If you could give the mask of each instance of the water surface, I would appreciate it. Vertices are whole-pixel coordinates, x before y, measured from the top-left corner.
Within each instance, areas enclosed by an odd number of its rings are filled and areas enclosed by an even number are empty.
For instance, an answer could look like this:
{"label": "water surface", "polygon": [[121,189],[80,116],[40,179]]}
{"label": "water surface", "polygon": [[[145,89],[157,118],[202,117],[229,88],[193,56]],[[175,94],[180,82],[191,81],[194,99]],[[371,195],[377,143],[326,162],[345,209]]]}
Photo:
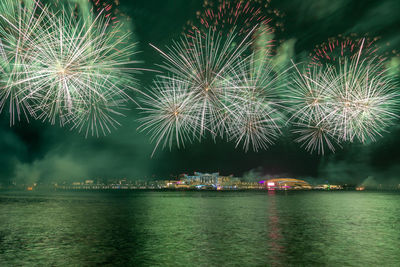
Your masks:
{"label": "water surface", "polygon": [[120,191],[116,192],[0,192],[0,266],[97,266],[252,266],[400,266],[400,194],[387,192],[168,192],[143,191]]}

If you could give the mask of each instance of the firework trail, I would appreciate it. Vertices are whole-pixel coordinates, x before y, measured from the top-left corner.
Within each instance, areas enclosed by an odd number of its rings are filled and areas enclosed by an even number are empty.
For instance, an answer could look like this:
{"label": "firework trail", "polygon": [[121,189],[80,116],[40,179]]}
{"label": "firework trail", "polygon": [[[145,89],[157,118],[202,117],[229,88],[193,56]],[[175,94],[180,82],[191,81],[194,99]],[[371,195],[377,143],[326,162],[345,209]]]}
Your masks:
{"label": "firework trail", "polygon": [[383,71],[383,63],[375,58],[361,60],[362,50],[362,44],[356,57],[341,59],[337,67],[330,64],[320,65],[315,65],[303,75],[297,68],[297,74],[291,86],[291,102],[295,111],[290,119],[295,128],[294,132],[301,136],[295,140],[301,143],[310,152],[316,151],[323,154],[325,150],[324,146],[333,151],[336,144],[340,147],[340,143],[357,141],[364,143],[369,140],[374,141],[384,133],[388,127],[392,125],[397,118],[398,100],[399,95],[396,91],[397,87],[393,76],[389,75],[387,71]]}

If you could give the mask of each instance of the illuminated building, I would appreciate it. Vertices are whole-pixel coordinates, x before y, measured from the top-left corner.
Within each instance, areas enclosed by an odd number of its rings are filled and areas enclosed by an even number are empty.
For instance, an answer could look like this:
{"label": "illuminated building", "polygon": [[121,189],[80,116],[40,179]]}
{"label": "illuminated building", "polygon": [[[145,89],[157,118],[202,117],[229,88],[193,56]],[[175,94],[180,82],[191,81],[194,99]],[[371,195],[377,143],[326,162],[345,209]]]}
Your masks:
{"label": "illuminated building", "polygon": [[191,184],[209,184],[209,185],[218,183],[219,174],[218,172],[214,173],[206,173],[194,172],[194,176],[189,176],[185,174],[184,177],[184,179],[188,181]]}
{"label": "illuminated building", "polygon": [[238,189],[238,188],[241,184],[241,183],[240,179],[231,175],[232,176],[220,176],[217,181],[217,190],[227,190]]}
{"label": "illuminated building", "polygon": [[322,185],[318,185],[313,187],[313,189],[320,190],[342,190],[343,188],[343,186],[339,185],[323,184]]}
{"label": "illuminated building", "polygon": [[277,178],[275,179],[271,179],[264,181],[264,183],[269,190],[288,190],[307,189],[312,189],[312,187],[306,181],[292,178]]}
{"label": "illuminated building", "polygon": [[165,188],[176,189],[188,189],[190,187],[189,184],[186,184],[185,181],[179,180],[180,181],[172,180],[168,180],[170,181],[165,181]]}

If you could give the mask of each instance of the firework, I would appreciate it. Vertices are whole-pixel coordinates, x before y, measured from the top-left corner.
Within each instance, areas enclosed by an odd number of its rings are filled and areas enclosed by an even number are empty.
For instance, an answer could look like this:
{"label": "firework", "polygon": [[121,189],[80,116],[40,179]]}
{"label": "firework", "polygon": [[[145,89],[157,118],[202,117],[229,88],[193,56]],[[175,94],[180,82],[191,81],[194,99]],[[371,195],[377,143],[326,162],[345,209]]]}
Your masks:
{"label": "firework", "polygon": [[118,18],[116,15],[118,12],[117,6],[119,6],[119,0],[88,0],[93,4],[92,11],[98,13],[104,13],[105,18],[110,18],[110,23],[113,25],[119,22]]}
{"label": "firework", "polygon": [[[238,35],[246,34],[253,29],[252,28],[258,24],[264,24],[268,30],[272,30],[268,24],[272,20],[263,15],[262,12],[261,7],[254,7],[251,2],[238,2],[236,3],[228,1],[223,1],[214,11],[213,8],[207,8],[198,18],[201,24],[206,30],[211,29],[212,31],[216,31],[220,34],[230,34],[239,23],[241,26],[238,30]],[[197,27],[193,25],[193,29],[197,31],[202,31]]]}
{"label": "firework", "polygon": [[284,123],[284,108],[281,97],[286,79],[286,72],[278,73],[274,72],[274,67],[268,57],[258,57],[254,54],[241,62],[238,67],[233,68],[229,71],[227,76],[234,80],[233,84],[236,86],[235,95],[226,101],[228,104],[229,115],[224,125],[226,128],[228,140],[235,140],[237,146],[243,142],[243,150],[248,151],[250,144],[255,152],[261,149],[265,149],[272,144],[281,133],[280,129]]}
{"label": "firework", "polygon": [[151,141],[155,143],[154,153],[159,146],[166,147],[167,145],[171,148],[175,142],[177,147],[184,146],[186,142],[190,142],[194,139],[200,138],[197,125],[201,122],[194,107],[195,99],[195,94],[191,91],[188,83],[174,79],[168,79],[162,78],[156,81],[148,94],[143,93],[141,101],[142,105],[141,109],[143,117],[140,120],[141,126],[138,128],[151,134]]}
{"label": "firework", "polygon": [[280,128],[282,123],[281,118],[277,116],[276,111],[267,103],[260,101],[255,100],[251,101],[247,101],[236,108],[233,117],[236,121],[229,124],[228,128],[229,138],[235,141],[237,147],[241,143],[243,143],[243,149],[247,152],[251,146],[255,152],[261,149],[266,149],[273,144],[276,139],[281,133]]}
{"label": "firework", "polygon": [[356,57],[360,57],[361,60],[366,60],[377,59],[380,61],[385,60],[377,53],[379,49],[376,44],[377,38],[372,38],[374,39],[364,37],[360,38],[354,35],[350,36],[339,36],[335,38],[331,38],[326,42],[319,45],[314,49],[314,53],[310,54],[310,66],[315,65],[333,64],[336,65],[344,62],[345,57],[349,59]]}
{"label": "firework", "polygon": [[391,125],[398,116],[394,113],[397,109],[397,98],[396,85],[393,80],[393,77],[387,74],[387,70],[382,72],[383,67],[378,64],[373,60],[359,62],[359,58],[350,61],[345,61],[342,67],[339,69],[336,90],[332,92],[332,102],[336,103],[335,109],[330,111],[330,115],[327,119],[333,118],[335,128],[341,128],[340,140],[353,142],[356,137],[363,144],[369,139],[374,141]]}
{"label": "firework", "polygon": [[291,87],[292,91],[291,101],[295,111],[291,119],[296,129],[293,131],[301,136],[295,141],[302,143],[310,152],[317,150],[318,153],[324,153],[325,146],[334,151],[335,144],[339,145],[343,142],[351,142],[358,141],[365,144],[368,140],[375,141],[388,127],[392,125],[397,117],[396,112],[398,107],[396,85],[393,76],[389,75],[386,71],[382,71],[383,67],[381,61],[374,58],[361,60],[362,50],[362,45],[356,57],[340,59],[341,63],[336,66],[330,64],[320,65],[314,65],[305,75],[298,72]]}
{"label": "firework", "polygon": [[[131,67],[137,62],[129,59],[135,54],[135,44],[127,44],[130,34],[119,31],[119,26],[113,28],[109,27],[109,19],[104,18],[101,13],[96,17],[82,19],[80,15],[73,9],[64,8],[54,14],[45,7],[40,7],[44,19],[38,20],[36,14],[31,20],[35,27],[23,27],[35,32],[31,38],[23,30],[11,23],[7,26],[15,31],[20,38],[27,41],[29,49],[23,51],[24,68],[18,73],[21,77],[13,77],[13,83],[22,86],[25,94],[21,101],[35,100],[34,110],[40,120],[48,120],[53,124],[58,120],[62,126],[68,122],[77,123],[73,128],[81,128],[84,123],[91,119],[92,134],[98,134],[98,130],[92,128],[99,126],[103,133],[108,132],[110,128],[105,125],[115,126],[115,120],[111,120],[111,115],[117,115],[118,103],[124,103],[130,99],[127,91],[134,90],[135,81],[132,75],[137,70]],[[21,69],[21,64],[13,64]],[[82,112],[83,107],[88,112]],[[104,108],[104,113],[99,109]]]}
{"label": "firework", "polygon": [[72,0],[68,1],[62,0],[42,0],[46,3],[51,6],[55,10],[62,9],[66,7],[71,8],[80,13],[84,18],[89,17],[96,16],[100,15],[109,20],[107,21],[113,26],[119,22],[119,17],[116,16],[119,12],[118,8],[119,4],[119,0]]}
{"label": "firework", "polygon": [[311,152],[315,151],[319,154],[325,154],[325,147],[326,147],[333,152],[335,152],[335,147],[340,145],[337,140],[337,138],[334,134],[334,131],[329,124],[321,121],[310,118],[307,124],[303,123],[295,123],[296,128],[293,132],[299,136],[295,141],[302,144],[302,145],[306,150]]}
{"label": "firework", "polygon": [[[185,140],[201,140],[205,133],[209,133],[213,138],[220,137],[229,141],[234,141],[238,147],[241,143],[246,152],[251,148],[255,151],[266,148],[273,143],[281,133],[281,128],[284,124],[284,107],[281,97],[282,89],[285,85],[287,72],[277,73],[268,52],[263,53],[259,51],[253,53],[249,56],[243,56],[244,52],[252,42],[247,41],[250,31],[246,37],[238,46],[233,46],[232,43],[236,35],[231,32],[225,39],[224,35],[216,33],[210,30],[206,37],[196,32],[196,38],[191,39],[185,38],[164,52],[154,47],[164,57],[165,61],[161,67],[167,71],[168,75],[160,75],[162,82],[158,81],[148,97],[143,101],[145,106],[150,106],[144,114],[141,127],[152,133],[152,141],[156,141],[156,148],[162,143],[171,147],[174,142],[183,145]],[[175,112],[180,105],[184,105],[183,112]],[[179,105],[175,103],[179,100]]]}
{"label": "firework", "polygon": [[[197,21],[188,21],[186,33],[189,38],[196,38],[196,32],[205,35],[210,31],[223,35],[228,35],[236,30],[238,40],[252,31],[252,38],[256,41],[253,48],[261,48],[270,51],[276,42],[273,40],[276,29],[282,29],[282,23],[277,22],[282,15],[278,10],[270,8],[270,1],[231,1],[223,0],[214,5],[214,2],[210,2],[206,1],[203,6],[203,10],[197,12]],[[253,30],[255,26],[258,30]]]}
{"label": "firework", "polygon": [[8,112],[10,117],[10,125],[14,125],[16,120],[20,120],[23,115],[28,121],[30,116],[34,116],[32,105],[33,98],[28,100],[25,98],[29,90],[26,73],[30,66],[31,62],[27,57],[27,53],[33,46],[33,40],[43,37],[41,34],[40,28],[47,25],[44,21],[45,12],[38,8],[35,1],[26,1],[22,2],[10,0],[1,1],[0,8],[0,46],[0,112],[8,108]]}
{"label": "firework", "polygon": [[[243,149],[247,152],[251,146],[254,151],[266,148],[273,143],[281,133],[280,129],[284,123],[283,106],[279,96],[285,84],[286,72],[278,74],[268,57],[254,54],[226,66],[224,70],[217,75],[213,74],[212,78],[218,80],[214,83],[208,84],[208,90],[201,87],[203,78],[199,81],[197,75],[193,80],[189,78],[188,72],[179,77],[180,72],[173,72],[176,76],[163,76],[155,84],[150,93],[141,101],[144,105],[141,129],[151,132],[151,138],[156,144],[156,149],[161,143],[163,147],[175,143],[179,146],[184,145],[185,141],[200,140],[205,132],[210,133],[214,139],[218,136],[229,141],[234,141],[237,147],[243,143]],[[190,72],[189,68],[182,69]]]}
{"label": "firework", "polygon": [[113,28],[108,27],[111,18],[104,18],[101,11],[97,16],[86,16],[82,18],[83,13],[74,6],[66,5],[58,6],[59,11],[54,12],[48,6],[44,6],[35,1],[28,1],[21,3],[13,1],[7,1],[2,7],[0,34],[3,40],[1,52],[1,108],[5,105],[7,98],[10,103],[10,123],[14,123],[15,117],[19,117],[21,112],[28,113],[36,118],[50,121],[53,125],[57,119],[61,125],[71,122],[73,127],[82,131],[86,126],[86,134],[99,135],[99,131],[105,134],[118,124],[114,116],[121,115],[120,110],[124,109],[124,105],[131,99],[126,91],[134,90],[135,81],[131,74],[137,72],[131,66],[136,63],[129,58],[134,55],[135,44],[127,45],[130,35],[121,31],[118,26]]}
{"label": "firework", "polygon": [[[212,126],[207,129],[214,129],[221,119],[226,108],[224,103],[221,99],[234,92],[235,86],[227,82],[224,75],[228,68],[238,65],[238,61],[241,57],[244,51],[250,44],[246,37],[238,46],[233,46],[234,33],[229,34],[227,38],[223,38],[218,34],[211,32],[203,39],[198,32],[197,34],[198,38],[189,41],[185,36],[180,42],[175,42],[174,45],[165,52],[153,46],[164,57],[165,61],[161,66],[164,70],[168,71],[173,78],[184,83],[187,83],[190,90],[196,100],[195,109],[200,119],[199,130],[202,134],[205,132],[207,123]],[[163,76],[167,78],[170,76]]]}
{"label": "firework", "polygon": [[114,95],[116,91],[110,90],[101,95],[95,93],[91,94],[89,99],[80,103],[76,103],[74,107],[73,115],[71,118],[73,124],[72,129],[76,129],[80,132],[84,132],[86,137],[90,135],[99,137],[100,134],[106,135],[110,133],[112,129],[116,129],[120,124],[116,118],[123,116],[123,111],[128,109],[127,108],[128,99],[127,99]]}

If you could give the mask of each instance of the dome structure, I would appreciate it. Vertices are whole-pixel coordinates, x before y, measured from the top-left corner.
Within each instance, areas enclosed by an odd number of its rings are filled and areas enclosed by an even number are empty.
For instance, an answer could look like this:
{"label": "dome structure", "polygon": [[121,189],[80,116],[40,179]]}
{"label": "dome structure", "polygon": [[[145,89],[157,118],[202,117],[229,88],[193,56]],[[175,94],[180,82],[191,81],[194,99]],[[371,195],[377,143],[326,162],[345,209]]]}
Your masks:
{"label": "dome structure", "polygon": [[292,178],[277,178],[275,179],[271,179],[267,180],[265,184],[268,188],[269,189],[290,190],[297,189],[312,189],[311,185],[308,183],[306,181]]}

